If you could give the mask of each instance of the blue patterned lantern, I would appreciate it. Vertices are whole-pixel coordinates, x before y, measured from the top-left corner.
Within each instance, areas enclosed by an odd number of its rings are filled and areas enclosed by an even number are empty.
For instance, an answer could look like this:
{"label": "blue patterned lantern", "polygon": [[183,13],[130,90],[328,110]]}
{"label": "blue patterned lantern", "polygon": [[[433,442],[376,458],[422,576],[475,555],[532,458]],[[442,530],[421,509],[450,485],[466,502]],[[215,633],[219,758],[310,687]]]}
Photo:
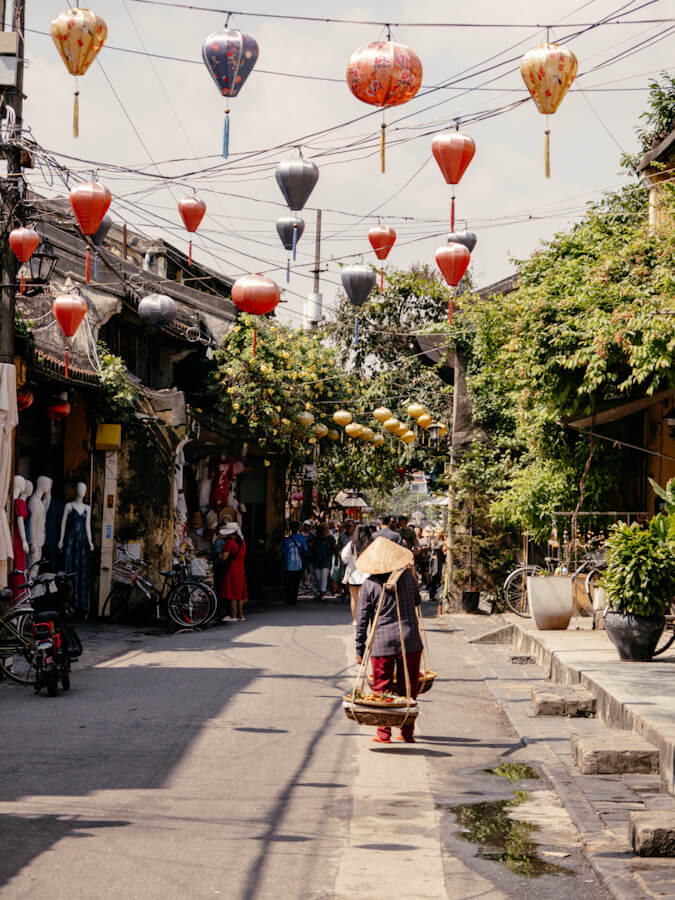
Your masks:
{"label": "blue patterned lantern", "polygon": [[[210,34],[205,40],[202,47],[202,58],[220,93],[226,97],[236,97],[250,74],[258,58],[259,52],[258,45],[254,38],[236,29],[228,29],[224,32]],[[229,107],[225,112],[223,146],[223,156],[227,158],[229,150]]]}

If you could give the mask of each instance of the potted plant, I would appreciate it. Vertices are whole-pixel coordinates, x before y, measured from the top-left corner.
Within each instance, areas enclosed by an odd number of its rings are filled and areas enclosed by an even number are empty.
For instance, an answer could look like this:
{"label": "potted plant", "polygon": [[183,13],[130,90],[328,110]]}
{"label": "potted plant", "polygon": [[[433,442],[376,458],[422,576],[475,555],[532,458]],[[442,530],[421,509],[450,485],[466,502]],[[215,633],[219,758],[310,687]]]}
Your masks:
{"label": "potted plant", "polygon": [[564,630],[568,627],[573,611],[573,581],[571,576],[543,573],[532,576],[527,576],[527,587],[530,612],[538,630]]}
{"label": "potted plant", "polygon": [[622,523],[613,526],[607,544],[607,568],[599,584],[606,590],[608,605],[605,620],[606,631],[622,660],[649,661],[652,657],[665,624],[665,611],[675,596],[675,479],[670,479],[665,491],[650,479],[653,489],[664,501],[664,510],[652,518],[647,528],[642,528],[638,522],[630,525]]}

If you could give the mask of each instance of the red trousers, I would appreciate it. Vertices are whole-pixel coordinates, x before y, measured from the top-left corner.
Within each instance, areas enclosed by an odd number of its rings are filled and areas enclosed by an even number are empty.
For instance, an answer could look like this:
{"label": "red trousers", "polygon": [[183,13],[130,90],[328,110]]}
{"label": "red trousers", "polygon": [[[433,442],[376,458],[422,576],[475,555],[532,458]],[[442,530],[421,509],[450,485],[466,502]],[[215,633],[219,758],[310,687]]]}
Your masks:
{"label": "red trousers", "polygon": [[[391,691],[405,697],[406,693],[405,674],[402,656],[384,656],[378,657],[372,656],[373,691],[378,693],[386,691]],[[410,682],[411,697],[416,698],[418,692],[421,651],[406,654],[406,659]],[[405,739],[412,738],[414,731],[414,718],[401,727],[401,733]],[[382,740],[391,740],[391,728],[387,726],[380,726],[377,730],[377,735]],[[394,672],[396,668],[396,677],[394,680]]]}

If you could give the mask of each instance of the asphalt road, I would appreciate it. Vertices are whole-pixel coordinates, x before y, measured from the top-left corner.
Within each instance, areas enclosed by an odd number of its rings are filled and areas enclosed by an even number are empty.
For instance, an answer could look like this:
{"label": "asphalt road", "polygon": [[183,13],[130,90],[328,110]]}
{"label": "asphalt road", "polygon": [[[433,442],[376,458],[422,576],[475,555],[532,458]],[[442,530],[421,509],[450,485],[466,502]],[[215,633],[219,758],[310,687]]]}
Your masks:
{"label": "asphalt road", "polygon": [[[418,744],[381,747],[371,744],[372,729],[361,729],[343,716],[340,699],[354,677],[350,618],[344,605],[303,604],[250,615],[245,623],[231,624],[197,634],[135,635],[117,656],[74,670],[71,691],[53,699],[5,682],[0,684],[0,897],[7,898],[89,900],[201,898],[380,898],[384,896],[431,898],[505,897],[601,900],[607,896],[584,863],[573,827],[544,782],[515,785],[484,771],[502,759],[527,762],[527,754],[496,707],[480,674],[470,665],[463,640],[430,618],[432,664],[440,676],[422,707]],[[480,847],[462,838],[453,806],[511,798],[517,786],[530,792],[513,816],[538,824],[535,839],[568,873],[533,878],[514,874],[501,862],[477,856]]]}

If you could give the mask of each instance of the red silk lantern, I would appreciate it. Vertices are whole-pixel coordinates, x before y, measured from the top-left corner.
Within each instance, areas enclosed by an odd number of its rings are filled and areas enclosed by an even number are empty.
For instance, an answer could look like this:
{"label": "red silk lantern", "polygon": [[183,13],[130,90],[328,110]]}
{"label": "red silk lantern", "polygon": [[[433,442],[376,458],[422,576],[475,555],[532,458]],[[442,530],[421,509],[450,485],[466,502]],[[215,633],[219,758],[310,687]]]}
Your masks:
{"label": "red silk lantern", "polygon": [[[109,190],[97,182],[81,184],[72,190],[69,197],[71,206],[84,236],[94,236],[110,205],[112,196]],[[89,242],[87,242],[85,273],[85,278],[87,285],[90,281],[90,255]]]}
{"label": "red silk lantern", "polygon": [[80,296],[75,294],[59,295],[54,300],[52,307],[57,322],[66,342],[65,361],[65,376],[68,377],[69,346],[68,341],[77,331],[87,311],[86,301]]}
{"label": "red silk lantern", "polygon": [[455,215],[455,197],[454,186],[458,184],[473,158],[476,148],[473,139],[467,135],[457,132],[437,134],[432,141],[432,152],[447,184],[453,185],[453,189],[451,201],[451,231],[454,231]]}
{"label": "red silk lantern", "polygon": [[[184,223],[186,230],[190,233],[195,233],[204,216],[206,211],[206,203],[194,195],[193,197],[181,200],[178,205],[179,212]],[[192,265],[192,239],[189,242],[189,264]]]}
{"label": "red silk lantern", "polygon": [[69,415],[71,411],[71,406],[67,401],[59,399],[51,402],[47,407],[47,415],[56,421],[59,421]]}
{"label": "red silk lantern", "polygon": [[[368,233],[368,238],[378,259],[382,260],[386,259],[396,240],[397,235],[394,229],[386,225],[378,225],[370,229]],[[383,267],[381,267],[380,289],[383,291]]]}
{"label": "red silk lantern", "polygon": [[[462,244],[456,243],[450,243],[438,249],[435,255],[436,262],[446,281],[451,287],[456,287],[459,283],[469,265],[471,256],[467,247]],[[449,320],[452,324],[453,314],[453,308],[452,301],[450,301],[449,310]]]}
{"label": "red silk lantern", "polygon": [[20,411],[27,409],[34,403],[34,393],[28,388],[25,387],[17,392],[17,406]]}
{"label": "red silk lantern", "polygon": [[[255,315],[265,315],[271,312],[280,302],[280,293],[279,288],[273,280],[257,274],[251,274],[240,277],[234,284],[232,288],[232,300],[239,310]],[[253,358],[256,354],[257,333],[254,328],[253,341]]]}
{"label": "red silk lantern", "polygon": [[[24,227],[20,227],[11,231],[9,235],[9,241],[11,248],[21,265],[30,259],[38,245],[41,236],[33,229]],[[21,271],[20,280],[20,293],[24,294],[24,275]]]}
{"label": "red silk lantern", "polygon": [[[348,64],[346,76],[348,86],[355,97],[363,102],[383,108],[396,106],[407,102],[417,94],[422,80],[422,64],[416,53],[405,45],[390,41],[389,36],[387,41],[378,41],[362,46],[353,53]],[[381,172],[385,172],[385,136],[386,124],[383,120],[381,136]]]}

